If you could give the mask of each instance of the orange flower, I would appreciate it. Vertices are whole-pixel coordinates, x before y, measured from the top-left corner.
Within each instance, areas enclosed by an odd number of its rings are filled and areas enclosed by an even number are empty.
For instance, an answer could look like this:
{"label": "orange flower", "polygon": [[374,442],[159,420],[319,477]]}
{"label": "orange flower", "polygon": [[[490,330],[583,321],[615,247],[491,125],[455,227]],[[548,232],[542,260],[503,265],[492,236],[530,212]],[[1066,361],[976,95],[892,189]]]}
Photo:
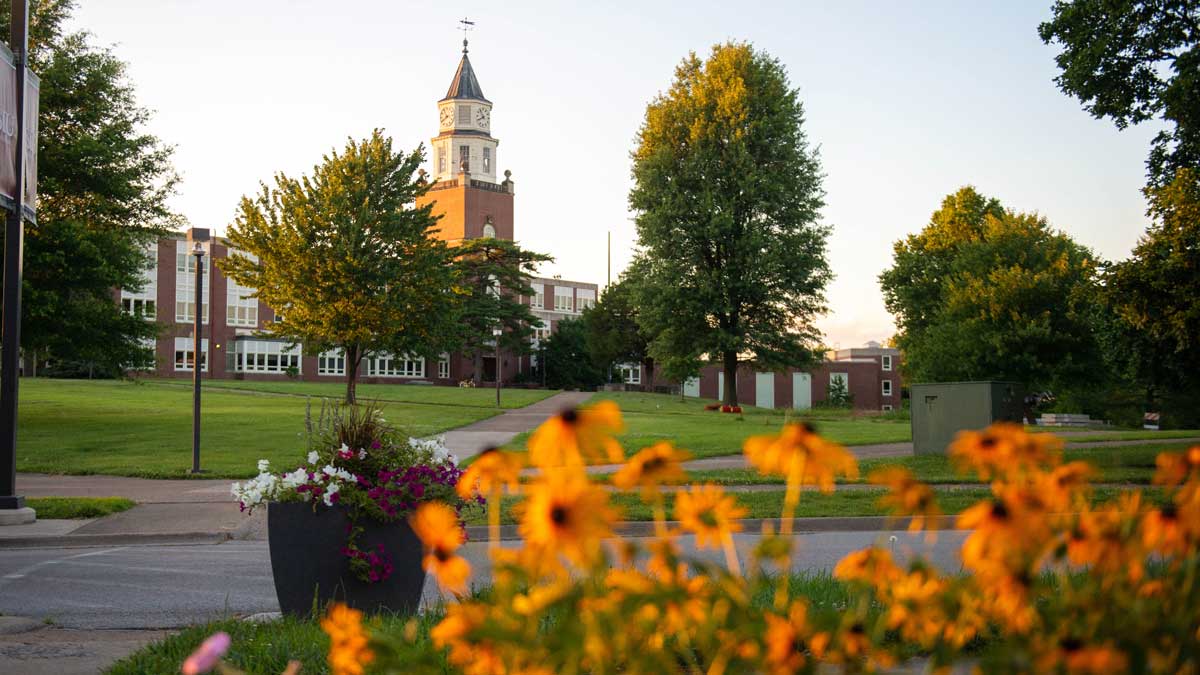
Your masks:
{"label": "orange flower", "polygon": [[988,479],[994,476],[1002,476],[1029,471],[1044,466],[1056,465],[1061,457],[1062,440],[1053,435],[1046,433],[1026,433],[1020,425],[1009,423],[996,423],[981,432],[965,431],[959,433],[949,449],[950,456],[958,466],[975,470],[981,478]]}
{"label": "orange flower", "polygon": [[785,675],[799,671],[805,664],[806,639],[812,633],[807,621],[807,604],[802,600],[795,600],[789,609],[787,618],[770,613],[766,614],[767,627],[765,635],[766,651],[766,661],[771,673]]}
{"label": "orange flower", "polygon": [[927,521],[932,521],[935,528],[937,519],[942,513],[938,507],[931,488],[915,479],[910,471],[902,467],[889,467],[872,472],[868,477],[868,481],[874,484],[887,486],[891,492],[880,498],[880,504],[898,515],[912,516],[908,529],[911,533],[925,528]]}
{"label": "orange flower", "polygon": [[1182,453],[1160,453],[1156,459],[1157,469],[1153,481],[1156,484],[1174,487],[1200,473],[1200,446],[1195,446]]}
{"label": "orange flower", "polygon": [[1127,576],[1130,581],[1137,582],[1143,575],[1146,552],[1142,548],[1142,539],[1137,538],[1133,525],[1140,511],[1140,494],[1125,495],[1117,504],[1109,504],[1100,509],[1081,513],[1067,540],[1067,558],[1074,564],[1092,566],[1106,585],[1111,584],[1115,577]]}
{"label": "orange flower", "polygon": [[465,559],[457,555],[456,551],[465,541],[465,534],[460,525],[457,514],[451,507],[439,502],[427,502],[420,505],[410,518],[410,525],[422,542],[425,550],[425,556],[423,562],[425,569],[434,574],[440,586],[457,594],[462,594],[466,589],[466,582],[470,575],[470,565]]}
{"label": "orange flower", "polygon": [[587,461],[601,460],[619,464],[623,459],[623,450],[613,436],[622,433],[624,427],[618,406],[611,401],[604,401],[587,408],[570,408],[550,418],[533,433],[528,442],[531,462],[540,467],[578,466]]}
{"label": "orange flower", "polygon": [[330,607],[326,617],[321,620],[322,630],[328,634],[331,642],[328,658],[331,670],[335,675],[363,675],[364,666],[374,660],[374,654],[368,647],[369,638],[362,625],[362,612],[338,603]]}
{"label": "orange flower", "polygon": [[696,533],[697,545],[703,548],[711,543],[712,547],[721,547],[725,536],[731,533],[741,531],[741,524],[736,521],[749,513],[745,508],[738,505],[736,499],[731,495],[727,495],[719,485],[705,484],[700,486],[693,486],[686,492],[682,490],[677,491],[674,509],[675,516],[684,531]]}
{"label": "orange flower", "polygon": [[521,513],[519,532],[529,545],[547,550],[561,552],[575,563],[586,566],[596,561],[601,552],[599,540],[611,534],[611,526],[618,516],[609,503],[608,492],[590,483],[585,476],[574,471],[559,469],[548,469],[544,477],[529,488],[529,498],[519,506]]}
{"label": "orange flower", "polygon": [[482,605],[465,602],[447,605],[446,615],[430,632],[430,636],[435,646],[440,650],[449,647],[448,662],[458,666],[469,675],[501,675],[507,671],[503,663],[490,641],[472,641],[473,635],[487,620],[487,609]]}
{"label": "orange flower", "polygon": [[863,582],[878,587],[886,586],[900,578],[901,573],[895,564],[889,551],[876,547],[871,547],[852,552],[844,557],[834,568],[833,575],[836,579]]}
{"label": "orange flower", "polygon": [[816,434],[812,426],[806,423],[785,425],[780,434],[752,436],[744,442],[743,451],[749,461],[764,475],[774,474],[788,476],[789,480],[816,483],[825,493],[833,490],[835,476],[839,474],[855,480],[858,476],[858,468],[854,457],[840,445],[825,440]]}
{"label": "orange flower", "polygon": [[461,477],[456,487],[457,494],[464,499],[471,499],[478,495],[486,496],[506,485],[510,493],[515,493],[519,487],[520,473],[523,463],[520,455],[495,448],[489,448],[482,451],[467,468]]}
{"label": "orange flower", "polygon": [[658,487],[664,483],[686,480],[686,474],[679,463],[690,458],[688,453],[675,447],[672,442],[663,441],[643,449],[630,458],[626,464],[612,476],[612,481],[615,486],[623,490],[629,490],[636,486],[641,486],[643,498],[649,501]]}

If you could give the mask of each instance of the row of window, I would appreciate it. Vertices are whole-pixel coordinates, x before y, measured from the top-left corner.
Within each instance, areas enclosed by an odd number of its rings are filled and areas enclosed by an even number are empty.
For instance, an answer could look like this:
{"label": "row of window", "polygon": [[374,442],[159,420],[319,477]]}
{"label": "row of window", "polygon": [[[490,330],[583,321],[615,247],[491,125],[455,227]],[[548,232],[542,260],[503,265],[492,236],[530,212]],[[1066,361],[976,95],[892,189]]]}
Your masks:
{"label": "row of window", "polygon": [[[830,385],[832,386],[835,382],[840,380],[847,390],[849,390],[849,379],[847,373],[839,372],[830,373]],[[891,396],[893,392],[893,381],[889,379],[885,379],[881,381],[881,395],[885,397]],[[890,370],[890,357],[884,356],[885,362],[889,367],[885,367],[884,370]]]}
{"label": "row of window", "polygon": [[[301,373],[301,348],[297,345],[288,345],[284,342],[264,340],[237,340],[231,355],[231,365],[234,372],[247,373],[286,374],[290,372]],[[367,363],[367,375],[371,377],[390,377],[417,378],[425,376],[425,359],[420,357],[398,357],[388,354],[368,356]],[[317,375],[344,376],[346,372],[346,357],[340,349],[318,355]],[[175,337],[174,371],[193,371],[195,358],[192,337]],[[447,380],[450,376],[450,362],[447,354],[437,361],[437,377]],[[208,339],[202,339],[200,362],[202,372],[208,372]]]}
{"label": "row of window", "polygon": [[[458,168],[462,168],[469,173],[471,169],[471,149],[469,145],[459,145],[458,163],[453,166],[456,170],[452,173],[457,173]],[[492,148],[486,145],[482,147],[481,166],[482,173],[488,174],[492,173]],[[437,157],[438,175],[445,174],[447,169],[446,145],[438,145],[437,150]]]}
{"label": "row of window", "polygon": [[[553,310],[560,312],[582,312],[586,309],[595,306],[596,302],[595,291],[590,289],[576,289],[573,297],[572,287],[564,286],[554,286]],[[536,309],[547,309],[545,302],[545,289],[543,284],[532,284],[534,292],[532,306]]]}

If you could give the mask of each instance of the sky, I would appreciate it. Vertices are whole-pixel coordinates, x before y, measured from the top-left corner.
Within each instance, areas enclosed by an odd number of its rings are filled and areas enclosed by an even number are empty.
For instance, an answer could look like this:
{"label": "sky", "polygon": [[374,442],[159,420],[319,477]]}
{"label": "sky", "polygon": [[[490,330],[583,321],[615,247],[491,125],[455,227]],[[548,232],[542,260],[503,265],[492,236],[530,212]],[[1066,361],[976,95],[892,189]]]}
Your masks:
{"label": "sky", "polygon": [[1050,16],[1050,2],[632,2],[404,2],[393,0],[81,0],[72,23],[125,61],[140,103],[154,112],[147,129],[175,148],[174,163],[183,180],[171,205],[193,225],[222,231],[232,220],[238,200],[277,173],[308,173],[324,154],[381,127],[405,150],[427,142],[438,132],[436,101],[444,95],[460,58],[462,34],[456,30],[464,15],[477,23],[470,35],[470,58],[485,95],[493,102],[492,134],[500,140],[496,168],[511,170],[515,188],[515,237],[524,247],[555,256],[542,274],[605,284],[607,237],[611,231],[613,279],[628,264],[638,240],[628,201],[631,151],[648,102],[670,86],[675,66],[692,50],[703,56],[716,42],[747,41],[781,60],[806,109],[806,136],[820,154],[827,199],[821,221],[833,227],[827,255],[836,277],[827,290],[829,313],[819,321],[827,346],[844,348],[887,339],[896,331],[878,290],[877,275],[890,265],[894,242],[921,229],[946,195],[967,184],[1019,211],[1036,212],[1107,260],[1125,259],[1145,228],[1144,163],[1154,127],[1118,130],[1108,121],[1094,119],[1054,85],[1056,47],[1042,44],[1036,26]]}

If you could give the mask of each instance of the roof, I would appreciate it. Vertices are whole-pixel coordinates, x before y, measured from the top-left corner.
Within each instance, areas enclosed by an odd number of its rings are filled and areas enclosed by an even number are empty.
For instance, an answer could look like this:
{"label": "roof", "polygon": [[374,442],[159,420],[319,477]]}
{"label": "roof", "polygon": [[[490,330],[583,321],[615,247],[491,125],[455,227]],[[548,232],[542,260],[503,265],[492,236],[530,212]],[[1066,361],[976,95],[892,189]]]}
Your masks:
{"label": "roof", "polygon": [[480,100],[490,103],[484,96],[468,57],[465,40],[463,54],[453,79],[445,96],[442,101],[457,99],[467,99]]}

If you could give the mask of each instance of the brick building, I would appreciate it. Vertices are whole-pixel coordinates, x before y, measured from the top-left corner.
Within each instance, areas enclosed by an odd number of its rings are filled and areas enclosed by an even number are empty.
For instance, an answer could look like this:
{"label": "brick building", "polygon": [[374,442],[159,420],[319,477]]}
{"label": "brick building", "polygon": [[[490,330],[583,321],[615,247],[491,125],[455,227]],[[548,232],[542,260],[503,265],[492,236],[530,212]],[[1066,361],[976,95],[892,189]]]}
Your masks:
{"label": "brick building", "polygon": [[[497,181],[496,160],[499,141],[491,136],[490,119],[492,104],[484,96],[469,59],[465,40],[462,57],[445,97],[438,102],[440,127],[431,144],[433,186],[416,204],[433,203],[433,212],[440,217],[437,236],[451,243],[478,237],[514,238],[514,184],[507,170],[502,181]],[[268,330],[276,315],[274,310],[251,296],[253,289],[239,287],[213,267],[212,260],[230,255],[226,241],[214,237],[204,261],[204,300],[200,311],[204,328],[200,348],[201,370],[214,378],[253,379],[295,378],[307,381],[337,381],[346,378],[346,358],[338,351],[306,356],[299,347],[271,337]],[[190,254],[184,233],[161,238],[152,254],[156,264],[146,272],[146,286],[138,293],[119,292],[119,300],[126,311],[137,312],[163,326],[155,345],[155,375],[191,377],[195,361],[193,340],[196,258]],[[474,363],[459,354],[444,354],[436,359],[374,353],[363,360],[359,373],[360,383],[418,381],[449,385],[472,378]],[[598,288],[595,284],[552,278],[532,279],[535,295],[524,299],[543,322],[536,339],[546,337],[562,319],[576,317],[596,300]],[[500,376],[502,383],[529,372],[537,357],[501,354]],[[496,357],[486,356],[483,365],[483,381],[494,384],[497,371]]]}

